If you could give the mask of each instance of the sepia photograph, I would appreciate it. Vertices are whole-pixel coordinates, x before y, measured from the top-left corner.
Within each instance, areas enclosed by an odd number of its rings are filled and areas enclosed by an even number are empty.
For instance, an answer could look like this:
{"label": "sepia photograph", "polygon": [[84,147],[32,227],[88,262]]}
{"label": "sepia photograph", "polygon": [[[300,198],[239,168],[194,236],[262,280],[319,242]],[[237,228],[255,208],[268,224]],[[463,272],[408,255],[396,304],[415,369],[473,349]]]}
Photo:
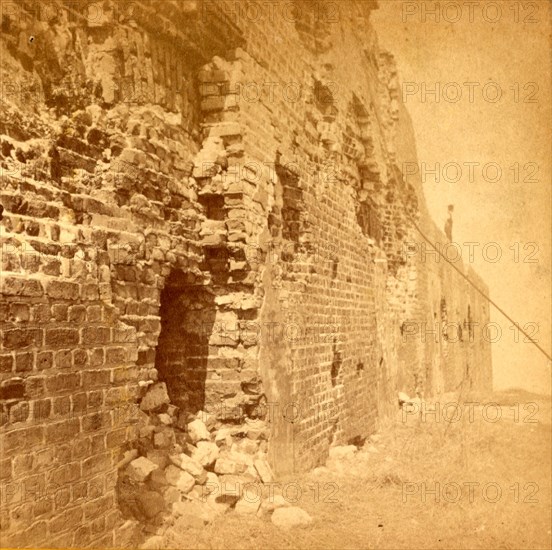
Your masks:
{"label": "sepia photograph", "polygon": [[0,549],[281,550],[551,550],[552,537],[552,1],[535,0],[0,0]]}

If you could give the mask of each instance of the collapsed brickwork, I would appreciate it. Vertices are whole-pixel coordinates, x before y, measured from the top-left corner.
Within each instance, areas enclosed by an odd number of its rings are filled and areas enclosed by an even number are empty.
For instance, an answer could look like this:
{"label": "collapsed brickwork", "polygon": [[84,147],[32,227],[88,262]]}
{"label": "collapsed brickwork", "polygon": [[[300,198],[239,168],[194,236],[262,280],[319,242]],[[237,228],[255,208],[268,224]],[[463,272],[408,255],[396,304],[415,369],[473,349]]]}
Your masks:
{"label": "collapsed brickwork", "polygon": [[[244,2],[153,1],[101,2],[2,3],[1,202],[5,210],[1,224],[2,264],[0,312],[2,532],[4,545],[124,546],[127,535],[117,503],[117,478],[133,452],[186,450],[188,423],[198,412],[209,416],[214,434],[226,429],[220,448],[242,445],[252,421],[266,426],[268,445],[256,436],[255,454],[266,453],[275,475],[310,469],[324,461],[332,444],[360,441],[375,430],[378,419],[395,409],[397,389],[422,396],[469,386],[488,388],[491,370],[489,342],[472,336],[471,323],[486,324],[489,307],[459,274],[443,261],[419,254],[424,242],[416,226],[433,242],[447,242],[427,214],[420,180],[402,177],[401,163],[415,160],[414,134],[401,100],[393,56],[380,50],[369,20],[376,3],[350,0],[320,11],[320,3],[297,0],[275,3],[275,12],[252,15]],[[143,406],[145,395],[162,384],[171,400],[154,413],[169,414],[170,422],[148,419]],[[482,289],[487,288],[476,274],[456,263]],[[446,333],[451,322],[464,335]]]}

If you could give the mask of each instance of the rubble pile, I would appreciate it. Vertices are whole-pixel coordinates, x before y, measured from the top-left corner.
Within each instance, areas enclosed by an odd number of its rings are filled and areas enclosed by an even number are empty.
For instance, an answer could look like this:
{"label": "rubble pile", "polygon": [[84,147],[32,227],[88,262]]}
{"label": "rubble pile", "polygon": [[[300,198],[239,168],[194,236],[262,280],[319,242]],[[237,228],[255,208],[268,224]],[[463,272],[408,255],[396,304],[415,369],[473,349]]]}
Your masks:
{"label": "rubble pile", "polygon": [[[266,458],[268,431],[265,421],[246,419],[242,425],[223,424],[212,415],[202,411],[192,414],[182,410],[170,403],[165,382],[150,385],[140,404],[139,436],[134,449],[127,451],[121,467],[118,484],[119,503],[125,516],[134,518],[145,524],[148,531],[166,525],[168,518],[190,517],[208,524],[215,515],[234,509],[241,514],[257,514],[261,509],[263,484],[273,482],[273,476]],[[287,503],[272,498],[271,507],[266,504],[261,512],[271,511]]]}

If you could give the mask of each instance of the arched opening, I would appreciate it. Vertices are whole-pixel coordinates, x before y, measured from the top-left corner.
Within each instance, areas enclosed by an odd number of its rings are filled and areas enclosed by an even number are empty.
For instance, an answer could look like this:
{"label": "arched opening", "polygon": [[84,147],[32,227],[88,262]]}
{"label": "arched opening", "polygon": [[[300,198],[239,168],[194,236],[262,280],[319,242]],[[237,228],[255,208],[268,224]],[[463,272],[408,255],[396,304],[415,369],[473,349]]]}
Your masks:
{"label": "arched opening", "polygon": [[185,412],[194,414],[204,409],[206,401],[206,381],[209,356],[209,340],[213,330],[216,312],[213,294],[204,286],[196,283],[193,275],[174,270],[168,278],[161,294],[160,316],[161,320],[161,332],[159,337],[155,363],[161,381],[165,382],[171,402]]}

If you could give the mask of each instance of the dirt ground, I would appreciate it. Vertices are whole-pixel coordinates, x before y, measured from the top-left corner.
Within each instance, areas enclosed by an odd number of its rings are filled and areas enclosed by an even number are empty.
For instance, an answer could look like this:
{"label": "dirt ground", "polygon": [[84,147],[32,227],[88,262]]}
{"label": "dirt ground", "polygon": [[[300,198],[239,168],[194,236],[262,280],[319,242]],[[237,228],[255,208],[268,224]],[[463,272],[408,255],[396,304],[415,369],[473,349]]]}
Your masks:
{"label": "dirt ground", "polygon": [[[439,399],[439,415],[397,413],[396,419],[387,421],[374,438],[352,457],[316,470],[309,474],[281,480],[286,496],[311,515],[313,522],[307,527],[284,531],[274,526],[268,518],[244,517],[231,510],[203,529],[169,530],[165,535],[165,546],[173,548],[194,548],[407,549],[551,549],[551,399],[519,391],[496,393],[485,397],[465,396],[459,408],[454,407],[459,396],[449,395]],[[476,401],[481,405],[467,405],[466,401]]]}

